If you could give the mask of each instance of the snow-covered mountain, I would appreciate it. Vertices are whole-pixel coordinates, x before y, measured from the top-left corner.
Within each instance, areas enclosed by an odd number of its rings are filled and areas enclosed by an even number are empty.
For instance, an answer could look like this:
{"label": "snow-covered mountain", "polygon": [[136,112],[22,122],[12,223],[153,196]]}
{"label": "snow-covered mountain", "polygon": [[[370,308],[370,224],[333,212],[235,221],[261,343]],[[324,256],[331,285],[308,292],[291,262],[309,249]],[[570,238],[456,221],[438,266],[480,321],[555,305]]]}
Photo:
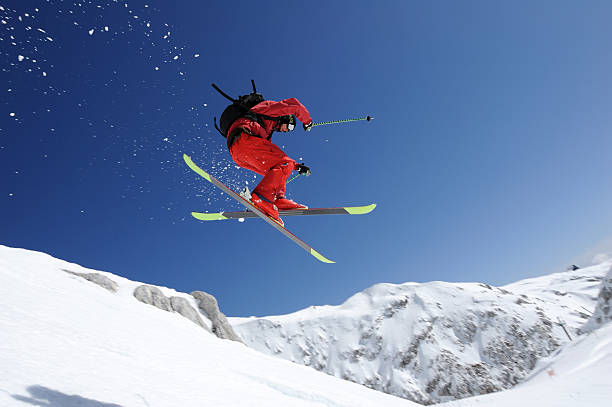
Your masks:
{"label": "snow-covered mountain", "polygon": [[246,344],[262,352],[292,361],[368,387],[424,404],[436,403],[509,389],[528,377],[540,360],[544,360],[577,335],[576,331],[588,318],[596,303],[600,282],[612,263],[607,262],[595,266],[522,281],[503,287],[492,287],[486,284],[433,282],[424,284],[379,284],[353,296],[340,306],[315,306],[289,315],[260,318],[233,318],[229,321]]}
{"label": "snow-covered mountain", "polygon": [[612,380],[610,376],[610,366],[612,366],[612,324],[607,324],[598,330],[582,336],[575,341],[568,344],[550,357],[542,359],[531,374],[524,382],[509,390],[455,401],[443,404],[444,407],[472,407],[476,406],[507,407],[581,407],[602,407],[609,406],[612,394]]}
{"label": "snow-covered mountain", "polygon": [[[443,394],[463,387],[524,379],[522,383],[510,390],[451,402],[448,406],[567,406],[590,407],[607,405],[612,393],[608,370],[612,359],[612,327],[605,318],[609,315],[609,291],[601,290],[597,299],[598,282],[611,262],[590,268],[534,279],[499,288],[478,284],[451,284],[438,282],[426,284],[377,285],[348,299],[342,306],[313,307],[292,315],[262,319],[230,319],[235,330],[220,311],[215,298],[199,290],[190,294],[134,282],[106,272],[91,270],[37,252],[0,246],[0,406],[99,407],[157,406],[413,406],[417,404],[247,348],[241,339],[250,344],[264,326],[269,328],[265,348],[278,349],[281,356],[292,350],[297,361],[313,363],[322,360],[354,381],[377,365],[380,381],[388,380],[387,391],[410,381],[416,394],[420,384],[433,381],[431,398],[452,398]],[[597,301],[598,306],[592,317],[600,322],[586,334],[574,336]],[[562,315],[575,342],[568,343],[562,327],[553,321]],[[314,346],[326,343],[327,360]],[[410,344],[395,356],[393,348]]]}
{"label": "snow-covered mountain", "polygon": [[612,363],[612,324],[610,324],[610,301],[612,290],[612,266],[600,286],[597,305],[589,321],[579,329],[584,333],[574,341],[561,348],[550,357],[541,359],[526,380],[510,390],[446,403],[444,407],[467,407],[488,405],[497,407],[536,406],[572,407],[581,406],[609,406],[612,393],[612,380],[610,376],[610,367]]}
{"label": "snow-covered mountain", "polygon": [[43,406],[53,407],[212,406],[411,406],[410,402],[323,374],[312,369],[262,354],[237,341],[219,338],[232,333],[223,324],[224,317],[214,309],[214,302],[203,294],[188,295],[163,287],[146,286],[108,273],[91,270],[40,253],[0,246],[0,407]]}
{"label": "snow-covered mountain", "polygon": [[586,333],[591,332],[612,321],[612,266],[603,280],[599,292],[597,301],[597,305],[590,319],[580,328],[580,332],[584,332]]}

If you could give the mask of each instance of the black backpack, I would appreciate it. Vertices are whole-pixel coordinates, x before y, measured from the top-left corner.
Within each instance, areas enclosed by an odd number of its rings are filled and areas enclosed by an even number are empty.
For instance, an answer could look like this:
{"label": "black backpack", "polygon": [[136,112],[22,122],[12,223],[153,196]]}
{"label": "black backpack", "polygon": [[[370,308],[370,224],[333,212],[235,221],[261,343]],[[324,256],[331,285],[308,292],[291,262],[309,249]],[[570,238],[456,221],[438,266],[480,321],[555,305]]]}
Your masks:
{"label": "black backpack", "polygon": [[214,123],[215,127],[223,137],[227,138],[228,136],[227,132],[231,126],[237,119],[245,117],[258,122],[263,126],[263,119],[274,120],[278,122],[279,118],[256,113],[249,110],[256,105],[264,101],[263,96],[256,91],[254,80],[251,80],[253,89],[252,93],[245,95],[239,96],[238,99],[234,99],[229,96],[220,89],[213,83],[212,87],[225,97],[232,102],[223,112],[220,118],[219,125],[217,127],[216,116],[214,119]]}

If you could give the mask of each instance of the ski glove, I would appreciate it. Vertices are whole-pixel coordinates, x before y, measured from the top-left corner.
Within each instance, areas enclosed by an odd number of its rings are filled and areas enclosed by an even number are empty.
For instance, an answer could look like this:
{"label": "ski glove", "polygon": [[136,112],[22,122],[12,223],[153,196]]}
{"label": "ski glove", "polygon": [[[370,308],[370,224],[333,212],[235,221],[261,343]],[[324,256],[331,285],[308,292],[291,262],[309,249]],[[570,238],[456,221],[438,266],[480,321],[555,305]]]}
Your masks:
{"label": "ski glove", "polygon": [[305,131],[310,131],[314,124],[312,121],[311,122],[307,124],[303,124],[303,127]]}
{"label": "ski glove", "polygon": [[304,163],[300,163],[302,164],[297,164],[297,170],[300,175],[305,175],[307,176],[311,174],[310,168],[304,165]]}

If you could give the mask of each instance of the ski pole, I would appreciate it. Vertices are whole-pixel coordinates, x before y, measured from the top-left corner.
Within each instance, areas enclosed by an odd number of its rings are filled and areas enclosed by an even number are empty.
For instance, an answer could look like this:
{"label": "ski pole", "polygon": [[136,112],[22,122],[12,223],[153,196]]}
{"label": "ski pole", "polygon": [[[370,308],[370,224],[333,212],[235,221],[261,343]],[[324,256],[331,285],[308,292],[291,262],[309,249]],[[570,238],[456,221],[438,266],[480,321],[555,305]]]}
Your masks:
{"label": "ski pole", "polygon": [[287,184],[301,176],[305,175],[307,174],[299,173],[298,174],[289,179],[286,183]]}
{"label": "ski pole", "polygon": [[361,118],[347,119],[331,121],[323,122],[313,123],[312,127],[324,125],[328,125],[335,124],[350,122],[359,121],[370,121],[374,119],[374,117],[368,115],[368,116]]}

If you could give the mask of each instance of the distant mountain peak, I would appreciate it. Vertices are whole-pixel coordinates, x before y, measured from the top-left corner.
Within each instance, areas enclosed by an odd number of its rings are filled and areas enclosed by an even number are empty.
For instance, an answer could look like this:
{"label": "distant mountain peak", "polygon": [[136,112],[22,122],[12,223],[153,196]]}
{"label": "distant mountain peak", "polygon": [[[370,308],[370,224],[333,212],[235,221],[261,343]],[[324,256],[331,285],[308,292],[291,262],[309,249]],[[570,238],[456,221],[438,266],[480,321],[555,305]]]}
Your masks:
{"label": "distant mountain peak", "polygon": [[562,317],[567,328],[575,332],[588,318],[587,310],[592,309],[604,269],[599,265],[525,280],[502,287],[496,287],[482,283],[450,283],[438,281],[426,283],[376,284],[354,295],[338,306],[311,307],[289,315],[246,319],[234,318],[230,319],[236,331],[248,345],[263,352],[314,368],[332,375],[423,404],[437,403],[511,388],[528,376],[539,360],[549,356],[569,340],[557,321]]}

